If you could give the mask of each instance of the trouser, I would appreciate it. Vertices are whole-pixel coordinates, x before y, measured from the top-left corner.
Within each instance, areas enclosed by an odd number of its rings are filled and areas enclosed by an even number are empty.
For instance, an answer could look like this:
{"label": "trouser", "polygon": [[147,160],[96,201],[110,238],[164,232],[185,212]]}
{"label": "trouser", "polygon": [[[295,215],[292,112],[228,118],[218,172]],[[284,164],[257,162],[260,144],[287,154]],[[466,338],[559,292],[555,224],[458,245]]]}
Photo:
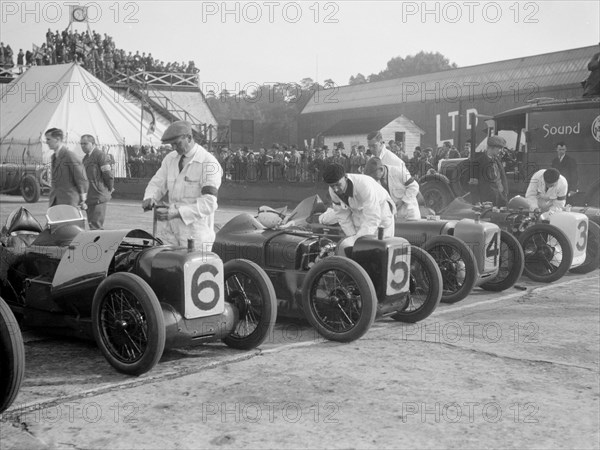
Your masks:
{"label": "trouser", "polygon": [[88,202],[87,216],[90,229],[103,229],[106,212],[107,202],[92,204]]}

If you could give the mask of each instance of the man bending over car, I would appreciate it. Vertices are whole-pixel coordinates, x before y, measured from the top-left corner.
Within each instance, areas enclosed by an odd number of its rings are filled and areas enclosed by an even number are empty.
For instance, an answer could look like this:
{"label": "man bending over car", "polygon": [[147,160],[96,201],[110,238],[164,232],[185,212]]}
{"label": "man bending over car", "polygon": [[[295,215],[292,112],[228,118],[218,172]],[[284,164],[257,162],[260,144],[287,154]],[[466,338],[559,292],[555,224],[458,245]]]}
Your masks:
{"label": "man bending over car", "polygon": [[366,175],[358,174],[346,174],[344,167],[339,164],[331,164],[325,167],[323,174],[323,181],[329,185],[329,194],[331,198],[335,215],[346,237],[338,246],[338,254],[343,255],[347,253],[346,249],[352,247],[358,238],[362,236],[376,236],[380,226],[384,229],[383,237],[393,237],[395,229],[394,215],[397,211],[394,203],[386,190],[372,178]]}
{"label": "man bending over car", "polygon": [[558,170],[554,168],[543,169],[536,172],[531,179],[525,196],[532,210],[539,208],[542,212],[553,211],[560,211],[565,207],[568,190],[568,184],[566,178],[560,174]]}

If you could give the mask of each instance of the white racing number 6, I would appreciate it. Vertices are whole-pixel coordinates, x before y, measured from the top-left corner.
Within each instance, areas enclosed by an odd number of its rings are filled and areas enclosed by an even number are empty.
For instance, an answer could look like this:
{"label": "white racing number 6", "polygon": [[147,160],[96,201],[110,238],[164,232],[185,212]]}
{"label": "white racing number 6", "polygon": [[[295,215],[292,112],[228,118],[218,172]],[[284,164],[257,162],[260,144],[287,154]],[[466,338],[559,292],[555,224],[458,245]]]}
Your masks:
{"label": "white racing number 6", "polygon": [[408,246],[401,246],[393,249],[389,262],[388,277],[387,295],[392,295],[397,293],[406,291],[408,288],[409,270],[408,257]]}
{"label": "white racing number 6", "polygon": [[[192,277],[191,284],[191,297],[194,304],[198,309],[206,311],[213,309],[217,304],[220,297],[220,291],[219,286],[215,280],[205,280],[199,283],[198,282],[201,275],[208,272],[214,277],[218,274],[218,270],[215,266],[208,264],[203,264],[197,268]],[[213,294],[213,298],[208,302],[201,300],[201,293],[208,289],[211,290]]]}

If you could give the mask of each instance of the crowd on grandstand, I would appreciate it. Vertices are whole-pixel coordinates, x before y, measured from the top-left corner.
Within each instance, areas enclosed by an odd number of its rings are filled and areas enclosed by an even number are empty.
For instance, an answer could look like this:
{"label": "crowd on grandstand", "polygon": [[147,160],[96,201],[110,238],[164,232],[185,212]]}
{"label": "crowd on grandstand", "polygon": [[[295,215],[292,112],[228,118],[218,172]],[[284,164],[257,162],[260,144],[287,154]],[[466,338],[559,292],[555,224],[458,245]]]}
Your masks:
{"label": "crowd on grandstand", "polygon": [[[295,145],[273,144],[270,149],[262,148],[254,151],[245,146],[234,150],[224,147],[214,152],[223,169],[224,180],[236,181],[263,181],[316,182],[320,181],[322,172],[328,163],[340,163],[348,173],[362,173],[365,165],[372,152],[363,145],[353,145],[348,154],[345,150],[343,143],[337,143],[332,150],[325,145],[300,151]],[[418,177],[437,171],[439,160],[466,157],[470,156],[470,142],[460,151],[448,142],[435,150],[430,147],[423,149],[416,147],[412,157],[408,157],[401,143],[389,141],[386,147],[403,160],[413,176]],[[159,167],[164,156],[171,150],[168,145],[157,148],[141,146],[127,146],[128,160],[127,175],[134,178],[144,178],[151,177]],[[506,155],[505,160],[510,161],[510,155]]]}
{"label": "crowd on grandstand", "polygon": [[[34,45],[32,49],[24,51],[20,49],[16,57],[16,66],[21,74],[25,68],[35,65],[48,65],[77,62],[94,75],[102,79],[114,71],[141,71],[183,73],[197,73],[198,71],[193,61],[186,62],[165,62],[154,58],[151,53],[130,52],[117,48],[111,36],[89,31],[80,33],[76,30],[68,29],[61,32],[48,29],[45,40],[40,46]],[[1,42],[0,55],[0,67],[7,69],[15,67],[14,53],[9,44],[5,47]]]}

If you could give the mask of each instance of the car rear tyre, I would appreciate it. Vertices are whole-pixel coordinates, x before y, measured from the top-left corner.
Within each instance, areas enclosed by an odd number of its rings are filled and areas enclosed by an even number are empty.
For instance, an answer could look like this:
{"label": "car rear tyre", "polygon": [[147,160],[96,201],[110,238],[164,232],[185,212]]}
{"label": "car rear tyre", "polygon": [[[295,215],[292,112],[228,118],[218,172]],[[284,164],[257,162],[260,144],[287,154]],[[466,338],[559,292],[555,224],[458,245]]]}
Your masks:
{"label": "car rear tyre", "polygon": [[391,317],[395,320],[408,323],[414,323],[423,320],[433,313],[439,304],[442,297],[443,286],[441,273],[433,257],[424,250],[415,246],[411,246],[410,289],[410,297],[407,307],[402,311],[395,314]]}
{"label": "car rear tyre", "polygon": [[519,279],[523,272],[525,263],[523,250],[518,240],[511,234],[505,230],[501,230],[501,242],[499,260],[499,268],[498,275],[489,281],[481,285],[484,290],[496,292],[503,291],[513,286]]}
{"label": "car rear tyre", "polygon": [[38,201],[40,197],[40,188],[39,184],[35,178],[30,175],[26,175],[22,180],[20,186],[20,191],[25,201],[29,203],[34,203]]}
{"label": "car rear tyre", "polygon": [[465,243],[456,237],[447,235],[442,235],[431,238],[423,245],[423,249],[432,256],[439,268],[442,276],[443,286],[443,292],[441,300],[444,303],[455,303],[467,297],[475,285],[478,274],[477,264],[473,253]]}
{"label": "car rear tyre", "polygon": [[164,351],[166,335],[163,313],[159,301],[150,286],[140,277],[132,273],[120,272],[111,275],[100,283],[94,296],[92,307],[92,323],[95,340],[105,357],[116,370],[126,374],[138,376],[151,370],[159,361]]}
{"label": "car rear tyre", "polygon": [[272,332],[277,317],[277,307],[276,294],[272,282],[262,268],[251,261],[239,259],[228,261],[224,266],[225,301],[229,302],[237,308],[239,317],[234,329],[223,341],[229,347],[245,350],[255,348],[262,344]]}
{"label": "car rear tyre", "polygon": [[302,306],[306,317],[310,324],[326,339],[342,342],[349,342],[360,338],[369,330],[375,318],[377,310],[377,297],[375,289],[369,275],[358,263],[345,257],[331,256],[315,264],[308,272],[302,286]]}
{"label": "car rear tyre", "polygon": [[454,199],[451,191],[446,185],[439,181],[428,181],[421,186],[420,191],[424,199],[425,206],[432,209],[437,213],[438,213]]}
{"label": "car rear tyre", "polygon": [[558,280],[569,270],[573,257],[573,252],[571,244],[566,236],[561,230],[554,226],[549,224],[535,224],[527,229],[520,235],[518,239],[524,252],[525,261],[524,274],[534,281],[546,283],[552,282]]}
{"label": "car rear tyre", "polygon": [[0,297],[0,414],[9,408],[15,399],[19,391],[24,376],[25,366],[25,351],[21,332],[15,317],[10,309],[3,299]]}
{"label": "car rear tyre", "polygon": [[591,220],[588,223],[588,236],[586,250],[586,258],[583,264],[570,270],[570,272],[581,274],[586,274],[598,268],[600,261],[600,226]]}

